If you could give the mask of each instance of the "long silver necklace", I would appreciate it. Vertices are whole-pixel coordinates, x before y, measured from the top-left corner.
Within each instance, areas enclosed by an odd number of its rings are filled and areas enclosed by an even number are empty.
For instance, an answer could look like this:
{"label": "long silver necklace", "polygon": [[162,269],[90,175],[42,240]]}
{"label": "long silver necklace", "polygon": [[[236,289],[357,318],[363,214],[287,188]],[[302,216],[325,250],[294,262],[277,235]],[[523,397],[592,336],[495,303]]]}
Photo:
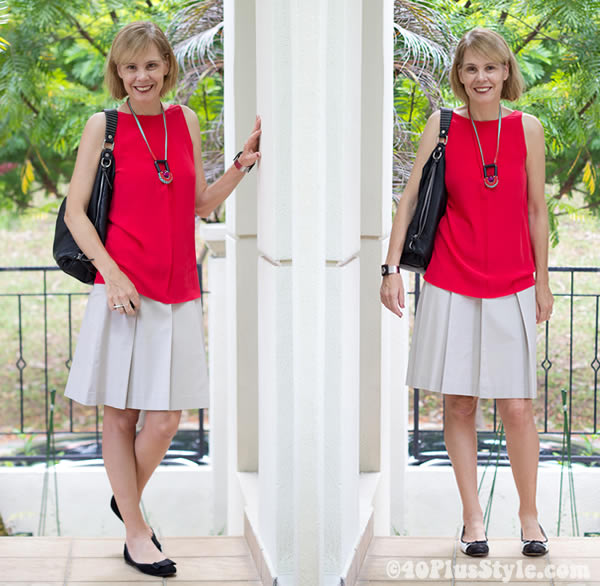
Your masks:
{"label": "long silver necklace", "polygon": [[[136,122],[142,136],[153,159],[155,167],[157,171],[159,180],[165,184],[170,184],[173,180],[173,175],[170,170],[167,160],[168,137],[165,113],[161,102],[161,110],[164,124],[165,134],[165,158],[161,160],[155,156],[150,146],[140,123],[136,115],[131,106],[129,98],[127,100],[127,104]],[[160,168],[162,164],[164,168]]]}
{"label": "long silver necklace", "polygon": [[481,144],[475,124],[471,116],[470,109],[468,109],[469,117],[474,130],[482,161],[484,184],[487,188],[495,188],[499,183],[497,162],[499,151],[501,128],[501,120],[502,116],[501,109],[501,105],[499,106],[498,127],[496,152],[493,164],[485,164],[485,162]]}

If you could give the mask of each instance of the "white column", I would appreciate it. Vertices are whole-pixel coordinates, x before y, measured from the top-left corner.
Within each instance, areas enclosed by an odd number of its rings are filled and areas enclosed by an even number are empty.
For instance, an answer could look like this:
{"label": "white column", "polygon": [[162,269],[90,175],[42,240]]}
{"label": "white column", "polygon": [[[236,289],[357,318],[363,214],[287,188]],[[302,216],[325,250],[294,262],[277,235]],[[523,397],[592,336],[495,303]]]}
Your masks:
{"label": "white column", "polygon": [[[256,173],[249,173],[226,202],[226,250],[227,320],[221,327],[226,327],[228,343],[228,375],[227,384],[228,426],[228,534],[242,534],[244,501],[237,475],[238,472],[256,472],[258,467],[258,380],[257,357],[257,287],[256,210]],[[254,0],[224,0],[225,84],[225,149],[226,165],[230,164],[235,154],[240,150],[253,127],[256,113],[256,70],[255,7]]]}
{"label": "white column", "polygon": [[225,240],[225,227],[221,224],[204,224],[200,229],[200,234],[210,251],[207,262],[207,293],[204,298],[208,319],[208,358],[210,389],[210,456],[212,475],[213,500],[211,529],[214,535],[227,533],[228,517],[228,482],[230,465],[229,456],[227,385],[228,362],[226,330],[223,326],[227,319]]}
{"label": "white column", "polygon": [[360,353],[360,472],[379,472],[380,476],[375,503],[375,534],[386,535],[393,528],[401,531],[403,524],[403,510],[404,468],[406,464],[407,395],[404,382],[407,347],[407,313],[401,321],[384,308],[379,301],[379,267],[386,256],[391,226],[392,194],[393,103],[393,0],[382,0],[378,2],[363,0],[362,42],[363,46],[362,73],[362,120],[361,193],[361,216]]}
{"label": "white column", "polygon": [[361,0],[257,0],[257,107],[263,118],[262,160],[258,183],[259,315],[259,493],[259,532],[281,586],[292,584],[305,585],[336,584],[358,536],[358,434],[359,292],[360,132],[360,42]]}
{"label": "white column", "polygon": [[[256,243],[256,173],[250,173],[227,200],[226,211],[227,283],[229,296],[227,316],[230,346],[230,392],[236,396],[231,415],[237,416],[237,468],[241,471],[256,471],[258,459],[258,415],[257,410],[258,376],[257,372],[256,269],[257,258]],[[226,167],[230,164],[237,151],[241,149],[253,127],[256,113],[255,13],[254,0],[225,0],[225,145]]]}

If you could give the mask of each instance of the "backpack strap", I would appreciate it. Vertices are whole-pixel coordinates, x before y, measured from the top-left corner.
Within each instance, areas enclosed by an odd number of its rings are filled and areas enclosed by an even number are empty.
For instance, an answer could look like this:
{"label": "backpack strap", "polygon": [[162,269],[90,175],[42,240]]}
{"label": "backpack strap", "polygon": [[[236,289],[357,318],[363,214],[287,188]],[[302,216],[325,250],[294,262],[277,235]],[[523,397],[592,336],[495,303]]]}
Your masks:
{"label": "backpack strap", "polygon": [[440,133],[439,135],[440,141],[447,139],[450,125],[453,114],[453,109],[441,107],[440,110]]}
{"label": "backpack strap", "polygon": [[118,116],[116,109],[105,109],[104,111],[106,119],[105,144],[113,144],[115,139],[117,126]]}

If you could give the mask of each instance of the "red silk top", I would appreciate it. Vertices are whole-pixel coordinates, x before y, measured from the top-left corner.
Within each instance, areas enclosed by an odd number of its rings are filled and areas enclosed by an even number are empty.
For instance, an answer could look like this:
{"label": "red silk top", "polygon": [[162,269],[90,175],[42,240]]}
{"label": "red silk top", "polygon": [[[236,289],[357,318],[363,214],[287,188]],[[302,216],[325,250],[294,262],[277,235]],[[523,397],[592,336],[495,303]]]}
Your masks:
{"label": "red silk top", "polygon": [[[527,153],[521,112],[515,111],[502,118],[498,171],[499,183],[493,190],[484,186],[481,156],[470,120],[455,113],[452,118],[446,150],[446,169],[445,180],[448,196],[447,210],[440,222],[435,241],[433,256],[424,276],[426,281],[438,287],[467,296],[482,298],[494,298],[511,294],[535,285],[533,274],[535,267],[528,220],[526,159]],[[497,120],[476,122],[486,164],[493,163],[497,140]]]}
{"label": "red silk top", "polygon": [[[168,133],[168,163],[173,176],[173,182],[167,185],[159,180],[153,159],[131,114],[119,112],[114,151],[116,168],[113,196],[109,213],[105,247],[118,266],[131,280],[140,295],[165,303],[180,303],[200,297],[195,248],[195,184],[196,180],[192,142],[181,106],[174,104],[165,110]],[[153,153],[160,159],[164,158],[165,133],[162,115],[137,115]],[[98,271],[95,283],[105,283]]]}

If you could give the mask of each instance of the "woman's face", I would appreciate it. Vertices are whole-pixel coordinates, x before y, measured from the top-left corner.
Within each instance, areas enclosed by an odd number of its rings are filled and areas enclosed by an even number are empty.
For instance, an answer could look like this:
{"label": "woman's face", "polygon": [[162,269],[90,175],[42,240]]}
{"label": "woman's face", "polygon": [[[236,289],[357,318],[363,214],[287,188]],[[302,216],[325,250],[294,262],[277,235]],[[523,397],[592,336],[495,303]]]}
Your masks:
{"label": "woman's face", "polygon": [[469,99],[469,103],[487,104],[501,101],[500,100],[504,81],[509,77],[508,65],[495,62],[484,55],[470,49],[466,49],[463,58],[463,63],[459,70],[459,78],[463,85]]}
{"label": "woman's face", "polygon": [[153,42],[149,47],[131,58],[131,60],[118,65],[117,70],[119,75],[123,81],[126,93],[135,101],[147,103],[159,100],[164,81],[164,77],[168,74],[169,66],[160,53],[158,48]]}

